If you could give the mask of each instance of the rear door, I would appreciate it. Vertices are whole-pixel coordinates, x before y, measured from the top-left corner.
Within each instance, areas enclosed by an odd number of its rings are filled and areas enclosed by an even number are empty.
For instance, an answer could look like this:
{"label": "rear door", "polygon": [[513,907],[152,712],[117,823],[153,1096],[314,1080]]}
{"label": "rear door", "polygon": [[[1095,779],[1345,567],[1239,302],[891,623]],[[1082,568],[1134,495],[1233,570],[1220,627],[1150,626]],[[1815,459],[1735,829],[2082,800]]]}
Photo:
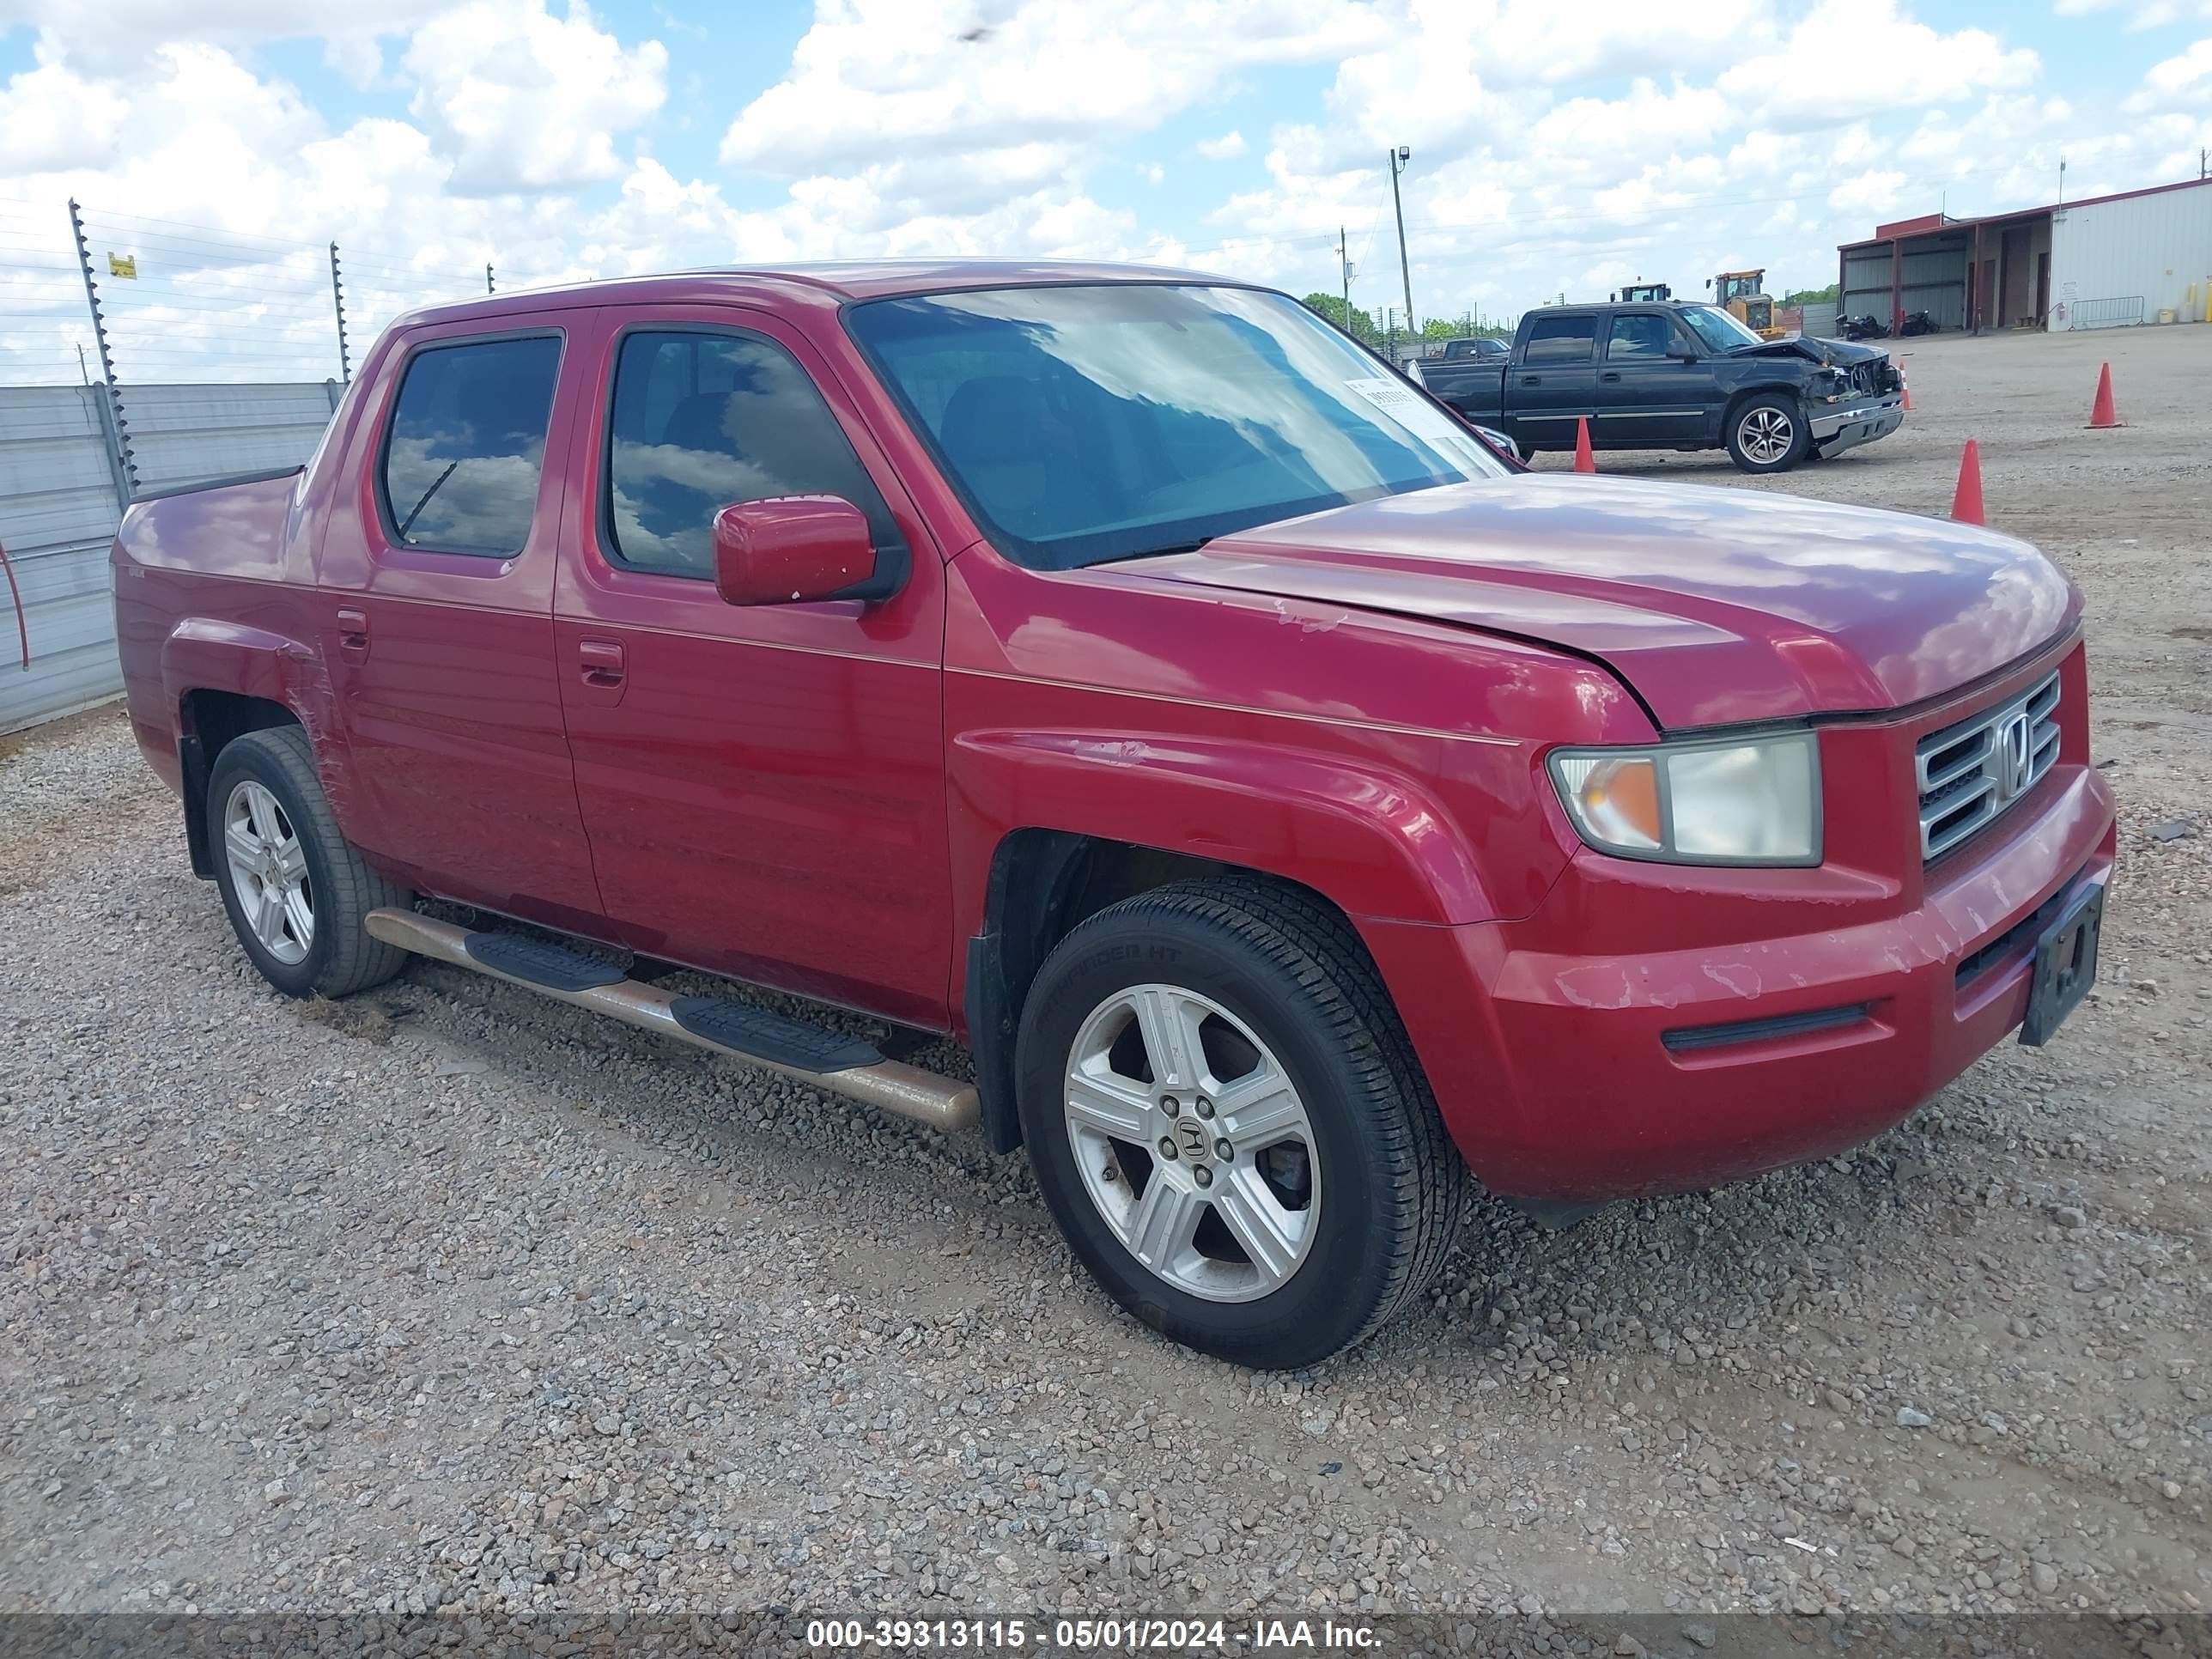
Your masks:
{"label": "rear door", "polygon": [[550,925],[598,932],[599,897],[579,808],[554,673],[551,604],[563,497],[555,457],[565,453],[580,373],[574,343],[590,312],[553,311],[410,329],[379,361],[369,407],[349,434],[344,477],[317,563],[321,655],[331,675],[349,765],[341,815],[349,835],[370,854],[431,891]]}
{"label": "rear door", "polygon": [[[945,579],[941,557],[859,414],[813,345],[779,319],[740,306],[611,307],[589,351],[588,386],[570,451],[576,489],[556,604],[561,694],[599,884],[623,941],[634,949],[923,1026],[945,1024],[951,944],[941,693]],[[714,589],[711,523],[722,506],[803,493],[842,495],[868,514],[880,561],[904,557],[905,585],[891,599],[735,607]]]}
{"label": "rear door", "polygon": [[1505,406],[1512,416],[1514,434],[1528,445],[1566,448],[1575,442],[1577,420],[1596,415],[1596,378],[1595,349],[1599,313],[1593,312],[1546,313],[1531,319],[1519,356],[1504,370]]}
{"label": "rear door", "polygon": [[1714,378],[1701,362],[1669,356],[1670,351],[1698,350],[1686,329],[1665,311],[1620,311],[1613,312],[1607,323],[1596,392],[1601,428],[1609,443],[1626,445],[1686,445],[1696,443],[1706,428]]}

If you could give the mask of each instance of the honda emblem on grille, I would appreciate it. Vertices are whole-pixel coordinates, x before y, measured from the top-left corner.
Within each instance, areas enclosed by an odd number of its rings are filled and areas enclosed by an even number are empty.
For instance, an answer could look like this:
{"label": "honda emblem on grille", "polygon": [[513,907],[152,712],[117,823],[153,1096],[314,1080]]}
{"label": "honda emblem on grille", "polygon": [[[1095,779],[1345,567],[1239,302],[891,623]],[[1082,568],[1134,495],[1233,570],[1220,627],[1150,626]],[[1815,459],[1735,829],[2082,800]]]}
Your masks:
{"label": "honda emblem on grille", "polygon": [[1999,803],[2008,802],[2027,788],[2033,765],[2033,739],[2031,716],[2024,708],[2007,717],[1995,732],[1995,779]]}

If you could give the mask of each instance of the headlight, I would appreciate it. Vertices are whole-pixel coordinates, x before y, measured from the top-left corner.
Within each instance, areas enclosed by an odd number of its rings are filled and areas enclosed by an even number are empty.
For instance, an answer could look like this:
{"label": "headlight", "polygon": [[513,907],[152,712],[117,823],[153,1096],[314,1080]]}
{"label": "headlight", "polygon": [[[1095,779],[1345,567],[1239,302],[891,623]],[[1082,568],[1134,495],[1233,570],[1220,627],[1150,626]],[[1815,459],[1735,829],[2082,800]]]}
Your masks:
{"label": "headlight", "polygon": [[1549,758],[1555,787],[1579,835],[1591,846],[1612,854],[1674,863],[1810,866],[1820,861],[1820,805],[1817,739],[1809,732],[1773,738],[1662,744],[1637,748],[1556,750]]}

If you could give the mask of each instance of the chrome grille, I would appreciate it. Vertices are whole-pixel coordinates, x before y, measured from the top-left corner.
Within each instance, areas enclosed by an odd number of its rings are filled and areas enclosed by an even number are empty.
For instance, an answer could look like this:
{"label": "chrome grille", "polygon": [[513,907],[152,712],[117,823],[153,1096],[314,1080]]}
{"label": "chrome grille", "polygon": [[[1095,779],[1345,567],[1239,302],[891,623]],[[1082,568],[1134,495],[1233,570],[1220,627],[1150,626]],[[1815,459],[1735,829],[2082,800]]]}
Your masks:
{"label": "chrome grille", "polygon": [[2061,692],[2055,672],[2027,692],[1923,738],[1915,749],[1923,861],[1933,861],[1961,843],[2004,811],[2047,774],[2057,757],[2060,734],[2055,716]]}

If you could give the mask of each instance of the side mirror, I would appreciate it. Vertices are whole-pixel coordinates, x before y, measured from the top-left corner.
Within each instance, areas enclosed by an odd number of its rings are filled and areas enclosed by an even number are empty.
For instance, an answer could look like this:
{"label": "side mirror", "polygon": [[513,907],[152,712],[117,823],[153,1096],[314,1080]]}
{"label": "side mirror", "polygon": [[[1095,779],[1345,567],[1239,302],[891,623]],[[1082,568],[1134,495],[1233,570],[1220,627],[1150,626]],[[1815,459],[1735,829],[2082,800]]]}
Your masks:
{"label": "side mirror", "polygon": [[772,498],[725,506],[715,516],[713,536],[717,594],[727,604],[747,606],[842,599],[888,598],[876,591],[877,558],[867,520],[859,507],[836,495],[807,495]]}
{"label": "side mirror", "polygon": [[1667,355],[1669,359],[1684,362],[1697,362],[1699,359],[1699,354],[1693,349],[1686,345],[1677,344],[1669,348]]}

